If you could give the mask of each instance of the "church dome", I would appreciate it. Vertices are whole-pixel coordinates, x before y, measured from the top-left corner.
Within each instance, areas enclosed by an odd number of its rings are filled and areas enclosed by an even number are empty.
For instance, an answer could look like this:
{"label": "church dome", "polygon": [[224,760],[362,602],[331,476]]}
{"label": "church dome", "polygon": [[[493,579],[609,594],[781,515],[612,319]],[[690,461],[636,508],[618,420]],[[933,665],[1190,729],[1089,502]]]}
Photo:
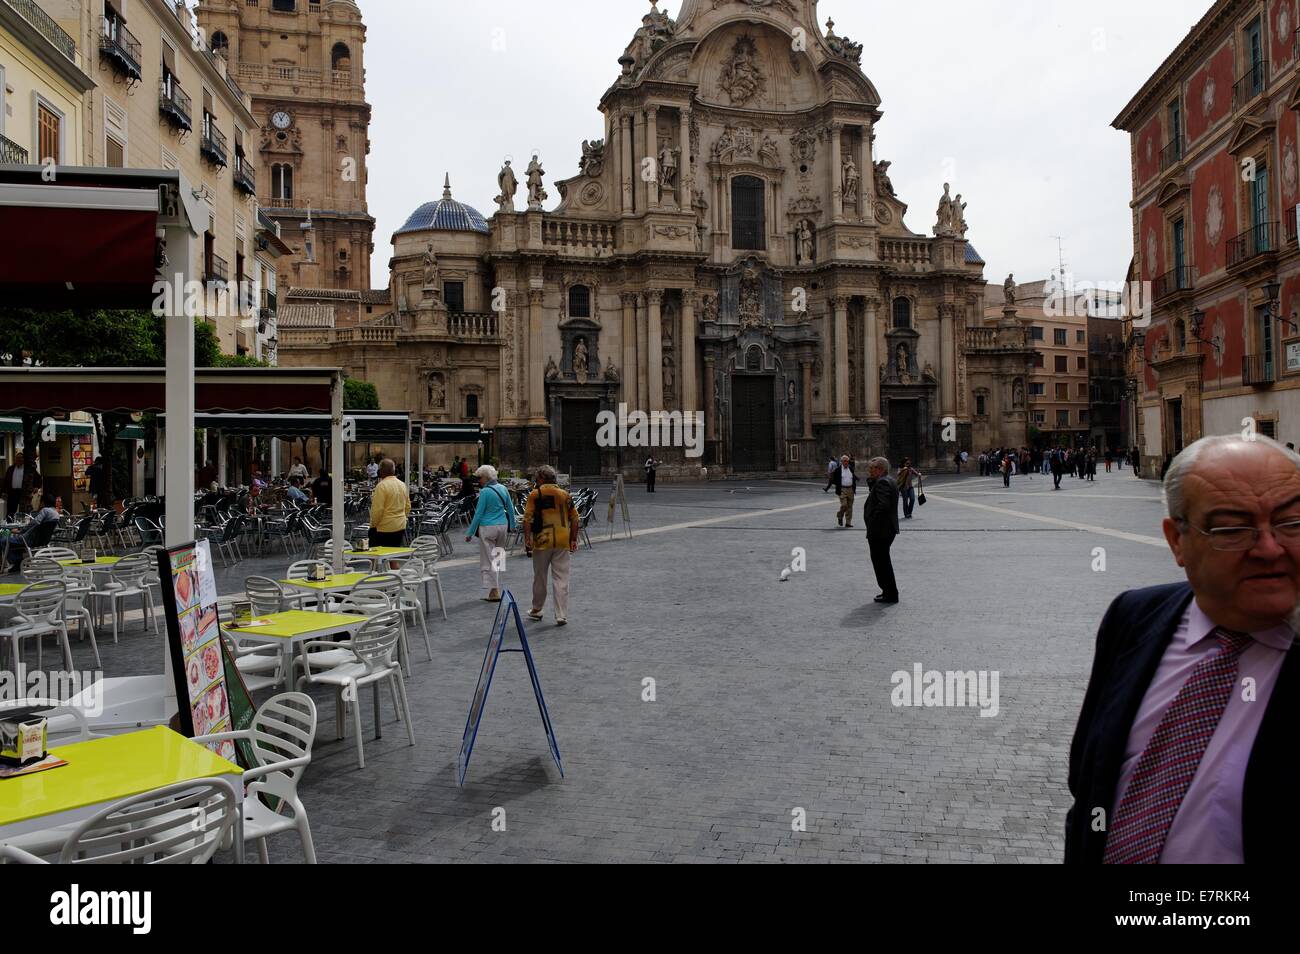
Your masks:
{"label": "church dome", "polygon": [[423,204],[411,215],[407,221],[395,234],[432,230],[467,231],[489,234],[490,230],[482,214],[472,207],[454,200],[451,191],[448,176],[445,180],[444,190],[442,199]]}

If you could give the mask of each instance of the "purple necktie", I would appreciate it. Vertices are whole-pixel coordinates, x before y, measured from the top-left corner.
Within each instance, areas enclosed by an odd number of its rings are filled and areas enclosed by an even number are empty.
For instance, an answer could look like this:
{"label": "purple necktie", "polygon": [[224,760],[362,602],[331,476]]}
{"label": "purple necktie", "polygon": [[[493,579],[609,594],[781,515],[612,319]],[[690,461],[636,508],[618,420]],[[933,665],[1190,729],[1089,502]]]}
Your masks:
{"label": "purple necktie", "polygon": [[1213,632],[1221,651],[1200,661],[1169,706],[1141,756],[1126,791],[1110,825],[1103,858],[1105,864],[1157,864],[1174,819],[1224,711],[1236,683],[1240,656],[1252,642],[1252,636],[1218,627]]}

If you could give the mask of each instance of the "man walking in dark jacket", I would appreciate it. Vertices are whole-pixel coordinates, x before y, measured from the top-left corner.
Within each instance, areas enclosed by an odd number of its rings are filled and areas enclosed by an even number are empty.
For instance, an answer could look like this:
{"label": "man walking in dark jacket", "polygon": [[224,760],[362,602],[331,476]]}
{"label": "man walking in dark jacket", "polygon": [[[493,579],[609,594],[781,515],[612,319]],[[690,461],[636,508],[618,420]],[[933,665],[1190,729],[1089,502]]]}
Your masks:
{"label": "man walking in dark jacket", "polygon": [[1053,490],[1059,490],[1064,470],[1064,464],[1062,458],[1064,452],[1058,447],[1050,452],[1050,467],[1054,483]]}
{"label": "man walking in dark jacket", "polygon": [[868,495],[864,510],[864,521],[871,560],[878,584],[882,592],[874,598],[877,603],[894,604],[899,602],[899,595],[890,553],[891,546],[899,532],[898,505],[900,496],[898,486],[890,475],[889,461],[881,456],[870,460],[868,466]]}

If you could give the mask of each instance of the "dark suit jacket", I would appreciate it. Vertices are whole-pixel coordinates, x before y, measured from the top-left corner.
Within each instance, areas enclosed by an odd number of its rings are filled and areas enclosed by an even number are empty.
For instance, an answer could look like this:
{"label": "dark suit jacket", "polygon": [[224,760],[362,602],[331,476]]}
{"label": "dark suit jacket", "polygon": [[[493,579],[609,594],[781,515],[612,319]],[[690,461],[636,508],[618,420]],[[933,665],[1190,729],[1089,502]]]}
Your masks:
{"label": "dark suit jacket", "polygon": [[898,510],[899,492],[898,486],[892,477],[886,475],[877,479],[868,481],[869,487],[868,495],[863,512],[863,519],[868,538],[888,539],[898,534],[899,530]]}
{"label": "dark suit jacket", "polygon": [[[1130,730],[1143,698],[1193,594],[1186,582],[1129,591],[1116,598],[1100,624],[1093,667],[1078,724],[1071,744],[1068,780],[1074,803],[1067,816],[1064,862],[1098,864],[1102,861],[1107,833],[1092,830],[1094,808],[1104,808],[1108,822],[1114,816],[1114,798]],[[1300,722],[1300,650],[1288,652],[1251,751],[1244,784],[1242,812],[1244,856],[1247,863],[1279,864],[1300,852],[1300,833],[1293,802],[1300,776],[1295,750],[1295,728]]]}
{"label": "dark suit jacket", "polygon": [[[833,488],[838,496],[841,492],[842,488],[841,480],[842,478],[842,466],[838,464],[830,473],[828,479],[827,489]],[[856,471],[854,471],[852,485],[855,492],[859,484],[859,479]]]}

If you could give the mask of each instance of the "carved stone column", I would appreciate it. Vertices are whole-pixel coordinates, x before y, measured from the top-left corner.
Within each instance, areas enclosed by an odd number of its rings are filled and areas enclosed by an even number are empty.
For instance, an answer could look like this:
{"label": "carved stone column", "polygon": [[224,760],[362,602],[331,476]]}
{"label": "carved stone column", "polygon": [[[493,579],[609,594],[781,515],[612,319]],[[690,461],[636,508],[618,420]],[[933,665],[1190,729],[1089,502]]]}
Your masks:
{"label": "carved stone column", "polygon": [[680,155],[678,171],[679,199],[679,209],[686,211],[692,207],[693,197],[693,170],[690,149],[690,123],[692,112],[688,109],[682,109],[680,115]]}
{"label": "carved stone column", "polygon": [[647,141],[646,112],[638,111],[635,116],[635,127],[633,141],[631,173],[632,177],[632,186],[636,193],[634,200],[635,211],[644,212],[648,205],[648,185],[644,184],[641,179],[644,157],[648,154]]}
{"label": "carved stone column", "polygon": [[948,303],[940,304],[940,348],[941,358],[939,371],[941,415],[947,417],[955,417],[956,413],[955,395],[956,391],[956,343],[954,335],[954,321],[957,305]]}
{"label": "carved stone column", "polygon": [[696,293],[694,289],[687,289],[683,291],[681,330],[679,350],[679,372],[681,384],[682,411],[699,411],[696,363],[696,330],[695,315]]}
{"label": "carved stone column", "polygon": [[[657,116],[658,106],[649,106],[646,110],[646,135],[645,140],[646,154],[655,160],[651,167],[657,174],[658,169],[659,143],[658,139]],[[659,205],[659,180],[656,174],[645,183],[646,209],[656,209]]]}
{"label": "carved stone column", "polygon": [[880,305],[879,299],[867,298],[864,302],[864,336],[865,365],[864,372],[865,392],[864,411],[868,421],[881,421],[880,406],[880,387],[879,370],[880,358],[878,344],[877,312]]}
{"label": "carved stone column", "polygon": [[663,395],[662,336],[661,305],[664,291],[654,288],[646,293],[648,309],[646,362],[649,386],[648,399],[648,411],[664,410]]}
{"label": "carved stone column", "polygon": [[637,294],[624,291],[621,295],[622,311],[622,383],[621,388],[622,400],[634,409],[637,404],[636,316],[635,310]]}
{"label": "carved stone column", "polygon": [[813,438],[812,421],[812,409],[813,391],[812,378],[813,364],[812,360],[801,361],[802,379],[802,402],[803,410],[802,419],[803,439],[809,439]]}
{"label": "carved stone column", "polygon": [[636,317],[636,333],[637,345],[636,360],[637,398],[636,409],[647,410],[649,398],[648,383],[647,348],[647,323],[646,316],[647,302],[645,294],[639,294],[637,298],[638,313]]}
{"label": "carved stone column", "polygon": [[830,134],[830,180],[832,215],[832,222],[839,223],[844,222],[843,211],[843,168],[841,146],[843,125],[839,123],[831,123],[829,128]]}
{"label": "carved stone column", "polygon": [[870,128],[863,125],[860,129],[859,190],[859,206],[863,220],[869,224],[874,221],[874,209],[872,204],[874,192],[874,165],[871,153]]}
{"label": "carved stone column", "polygon": [[834,359],[834,415],[837,420],[847,420],[849,416],[849,380],[847,312],[849,299],[845,296],[837,296],[832,299],[833,315]]}
{"label": "carved stone column", "polygon": [[531,424],[545,424],[546,420],[543,342],[543,332],[544,320],[543,311],[544,289],[529,289],[528,363],[527,367],[529,408],[527,421]]}
{"label": "carved stone column", "polygon": [[623,136],[620,146],[621,168],[622,208],[624,213],[632,213],[634,206],[633,184],[635,171],[634,132],[633,116],[623,114],[620,118],[620,124],[623,131]]}
{"label": "carved stone column", "polygon": [[704,388],[705,434],[706,441],[716,441],[718,432],[717,419],[718,413],[715,390],[715,359],[707,354],[704,360],[704,375],[703,384]]}

